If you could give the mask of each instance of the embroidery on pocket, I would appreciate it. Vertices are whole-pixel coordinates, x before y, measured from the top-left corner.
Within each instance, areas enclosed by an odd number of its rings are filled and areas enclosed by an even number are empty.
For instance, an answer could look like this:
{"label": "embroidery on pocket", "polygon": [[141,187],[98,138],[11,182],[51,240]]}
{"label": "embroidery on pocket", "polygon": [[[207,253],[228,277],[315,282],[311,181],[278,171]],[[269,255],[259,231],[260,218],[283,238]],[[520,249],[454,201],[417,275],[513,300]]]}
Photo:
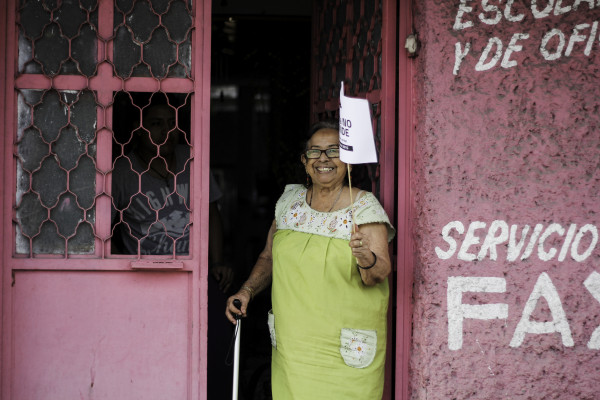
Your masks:
{"label": "embroidery on pocket", "polygon": [[267,320],[269,331],[271,343],[272,347],[277,348],[276,343],[275,324],[274,319],[274,315],[271,309],[268,313],[268,318]]}
{"label": "embroidery on pocket", "polygon": [[344,361],[348,366],[356,368],[364,368],[370,365],[373,361],[376,353],[377,345],[377,334],[375,330],[366,330],[342,328],[340,338],[340,352]]}

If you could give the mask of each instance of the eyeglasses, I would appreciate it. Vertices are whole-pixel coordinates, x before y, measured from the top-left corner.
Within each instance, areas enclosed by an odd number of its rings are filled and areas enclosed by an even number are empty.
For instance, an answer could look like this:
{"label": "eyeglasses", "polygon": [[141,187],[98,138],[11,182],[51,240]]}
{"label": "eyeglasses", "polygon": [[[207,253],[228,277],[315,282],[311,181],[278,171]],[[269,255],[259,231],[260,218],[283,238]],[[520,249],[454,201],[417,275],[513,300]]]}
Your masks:
{"label": "eyeglasses", "polygon": [[318,149],[310,149],[305,151],[305,154],[306,158],[311,159],[316,159],[320,158],[323,152],[325,153],[328,158],[339,158],[340,154],[340,149],[338,148],[329,148],[324,150]]}

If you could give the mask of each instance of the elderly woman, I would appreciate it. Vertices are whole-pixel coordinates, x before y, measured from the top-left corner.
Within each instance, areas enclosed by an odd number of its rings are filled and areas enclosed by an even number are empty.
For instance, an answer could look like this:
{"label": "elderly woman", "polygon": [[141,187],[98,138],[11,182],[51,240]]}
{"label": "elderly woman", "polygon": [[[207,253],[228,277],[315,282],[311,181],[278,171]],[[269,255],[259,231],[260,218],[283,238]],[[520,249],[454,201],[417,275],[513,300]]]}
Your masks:
{"label": "elderly woman", "polygon": [[[269,317],[272,347],[272,393],[274,399],[381,399],[383,388],[386,338],[388,294],[387,276],[392,272],[387,245],[395,233],[385,212],[373,194],[346,185],[347,165],[339,160],[338,126],[336,122],[321,122],[312,127],[305,151],[301,158],[307,174],[307,185],[288,185],[276,205],[274,221],[268,233],[267,241],[249,277],[238,292],[227,300],[226,315],[235,324],[235,314],[245,317],[249,303],[255,295],[272,284],[272,313]],[[239,310],[232,304],[235,298],[242,302]]]}

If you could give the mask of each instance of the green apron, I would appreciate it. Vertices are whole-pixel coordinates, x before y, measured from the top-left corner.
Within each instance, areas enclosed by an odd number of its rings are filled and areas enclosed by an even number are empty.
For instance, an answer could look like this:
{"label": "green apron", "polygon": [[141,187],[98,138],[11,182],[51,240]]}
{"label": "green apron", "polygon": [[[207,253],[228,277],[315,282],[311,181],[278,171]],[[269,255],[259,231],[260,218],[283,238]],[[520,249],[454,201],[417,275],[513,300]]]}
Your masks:
{"label": "green apron", "polygon": [[382,399],[386,345],[387,312],[389,293],[388,281],[369,287],[364,285],[356,268],[356,260],[352,255],[347,240],[285,229],[275,232],[273,246],[273,270],[272,299],[274,319],[272,362],[272,393],[275,400],[299,399],[306,400],[339,400],[355,399],[359,400]]}

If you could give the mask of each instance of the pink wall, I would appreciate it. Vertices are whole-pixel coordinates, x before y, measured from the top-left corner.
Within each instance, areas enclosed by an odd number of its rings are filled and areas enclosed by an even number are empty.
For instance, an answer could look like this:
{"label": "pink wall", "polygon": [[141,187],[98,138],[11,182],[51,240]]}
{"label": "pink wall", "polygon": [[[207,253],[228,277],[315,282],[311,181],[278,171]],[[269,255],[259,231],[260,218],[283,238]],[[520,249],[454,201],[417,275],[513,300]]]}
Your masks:
{"label": "pink wall", "polygon": [[416,140],[414,172],[416,253],[414,284],[414,325],[411,358],[411,392],[414,399],[461,399],[596,398],[600,390],[600,247],[598,242],[600,174],[600,1],[592,0],[462,1],[415,1],[415,27],[423,47],[416,61]]}

